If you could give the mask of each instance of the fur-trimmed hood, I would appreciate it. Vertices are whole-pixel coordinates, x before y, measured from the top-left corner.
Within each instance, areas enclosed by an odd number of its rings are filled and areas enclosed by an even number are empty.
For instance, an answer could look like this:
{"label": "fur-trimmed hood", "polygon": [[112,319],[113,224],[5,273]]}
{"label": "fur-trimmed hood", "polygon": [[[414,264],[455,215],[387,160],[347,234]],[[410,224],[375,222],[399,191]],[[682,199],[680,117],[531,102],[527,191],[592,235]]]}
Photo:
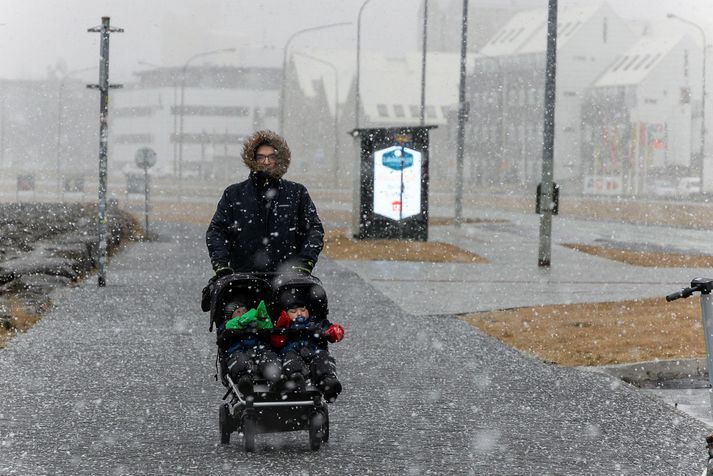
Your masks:
{"label": "fur-trimmed hood", "polygon": [[242,154],[242,159],[251,172],[257,172],[256,163],[254,160],[255,154],[259,146],[264,145],[269,145],[275,148],[277,156],[276,166],[271,173],[272,177],[279,180],[287,171],[290,163],[291,153],[288,145],[284,138],[275,132],[268,130],[259,130],[248,137],[243,144]]}

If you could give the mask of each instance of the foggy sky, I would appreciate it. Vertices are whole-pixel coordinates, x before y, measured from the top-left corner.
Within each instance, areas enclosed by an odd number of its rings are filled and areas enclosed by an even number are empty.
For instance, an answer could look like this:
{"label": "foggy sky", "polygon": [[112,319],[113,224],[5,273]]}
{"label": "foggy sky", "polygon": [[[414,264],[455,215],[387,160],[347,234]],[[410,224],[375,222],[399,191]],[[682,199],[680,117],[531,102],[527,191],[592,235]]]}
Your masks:
{"label": "foggy sky", "polygon": [[[45,78],[49,68],[59,68],[60,76],[68,71],[98,66],[99,34],[87,32],[87,28],[100,25],[102,16],[110,16],[112,25],[124,28],[125,32],[111,36],[111,77],[114,82],[131,80],[131,72],[147,67],[139,62],[179,67],[185,59],[196,53],[219,44],[223,47],[251,47],[270,46],[280,53],[287,38],[297,30],[327,23],[350,21],[354,24],[301,36],[293,45],[351,48],[355,46],[357,13],[364,0],[61,0],[29,0],[24,2],[4,0],[0,4],[0,78]],[[392,52],[417,50],[420,27],[417,23],[417,11],[422,0],[371,0],[365,9],[362,19],[362,46],[367,49],[382,49]],[[709,0],[688,0],[684,2],[668,0],[610,0],[610,5],[624,17],[665,20],[666,12],[670,11],[697,22],[707,30],[709,44],[713,42],[713,2]],[[486,5],[528,5],[545,8],[548,0],[471,0],[470,9]],[[85,80],[97,80],[94,70],[74,75]],[[430,0],[431,8],[436,8],[447,0]],[[573,3],[575,0],[560,0],[560,4]],[[692,36],[697,39],[700,35],[692,29]],[[206,31],[211,37],[211,41],[205,41]],[[162,30],[174,33],[162,35]]]}

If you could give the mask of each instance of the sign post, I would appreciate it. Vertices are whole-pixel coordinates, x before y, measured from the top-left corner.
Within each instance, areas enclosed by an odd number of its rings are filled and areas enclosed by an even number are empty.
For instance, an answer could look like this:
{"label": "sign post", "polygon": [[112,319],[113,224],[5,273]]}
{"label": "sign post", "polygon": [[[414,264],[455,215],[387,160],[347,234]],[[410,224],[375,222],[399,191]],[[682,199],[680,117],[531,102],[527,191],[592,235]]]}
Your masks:
{"label": "sign post", "polygon": [[436,126],[403,127],[356,129],[350,133],[361,140],[361,149],[355,190],[353,232],[354,237],[358,239],[383,238],[428,241],[428,186],[429,130]]}
{"label": "sign post", "polygon": [[156,164],[157,156],[156,158],[156,153],[153,149],[146,147],[137,150],[135,154],[135,162],[138,167],[144,170],[144,183],[145,205],[144,209],[145,221],[145,239],[148,239],[150,235],[149,230],[149,199],[150,193],[148,169]]}

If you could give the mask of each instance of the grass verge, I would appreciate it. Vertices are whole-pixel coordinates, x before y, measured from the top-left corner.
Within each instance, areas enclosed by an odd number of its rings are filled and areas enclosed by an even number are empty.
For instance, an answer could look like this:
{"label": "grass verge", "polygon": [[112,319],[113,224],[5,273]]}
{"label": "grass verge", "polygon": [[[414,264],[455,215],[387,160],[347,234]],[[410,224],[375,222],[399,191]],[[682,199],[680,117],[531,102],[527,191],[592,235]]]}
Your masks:
{"label": "grass verge", "polygon": [[569,243],[562,246],[582,252],[612,260],[618,261],[637,266],[650,267],[713,267],[713,256],[703,255],[692,255],[677,253],[653,252],[626,249]]}
{"label": "grass verge", "polygon": [[475,264],[488,262],[478,255],[449,244],[438,242],[424,242],[401,240],[355,240],[348,237],[345,229],[326,230],[323,252],[325,256],[337,260],[374,260],[397,261],[432,262],[450,262]]}
{"label": "grass verge", "polygon": [[619,302],[553,305],[470,314],[462,317],[465,321],[511,346],[534,355],[544,361],[567,366],[595,366],[628,363],[660,359],[705,357],[705,347],[698,299],[681,300],[670,303],[661,298]]}

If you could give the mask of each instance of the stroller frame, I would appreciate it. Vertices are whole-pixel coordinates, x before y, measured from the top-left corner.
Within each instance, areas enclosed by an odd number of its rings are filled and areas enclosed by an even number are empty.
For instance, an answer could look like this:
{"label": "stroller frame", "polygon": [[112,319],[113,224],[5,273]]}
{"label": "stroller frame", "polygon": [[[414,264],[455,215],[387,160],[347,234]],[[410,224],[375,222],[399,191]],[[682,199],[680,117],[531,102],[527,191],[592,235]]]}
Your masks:
{"label": "stroller frame", "polygon": [[[244,450],[252,453],[255,449],[255,439],[257,434],[291,431],[308,431],[310,448],[315,451],[319,450],[322,443],[329,441],[329,414],[327,404],[320,391],[311,385],[304,390],[281,393],[271,391],[267,380],[256,380],[253,393],[243,395],[228,372],[223,377],[227,390],[223,397],[224,402],[219,408],[219,428],[221,444],[229,444],[232,432],[242,433]],[[326,315],[328,311],[325,293],[318,279],[310,276],[298,278],[294,277],[287,279],[281,276],[269,282],[269,276],[244,274],[228,276],[217,281],[211,301],[211,322],[216,321],[216,314],[230,299],[220,295],[222,289],[229,287],[242,291],[249,288],[262,295],[267,292],[266,283],[271,291],[268,306],[272,314],[279,305],[277,298],[280,292],[286,289],[298,289],[304,296],[313,299],[315,311]],[[286,329],[274,329],[272,330],[260,330],[259,334],[294,334]],[[247,283],[244,288],[239,287],[241,279]],[[221,351],[219,347],[219,360]]]}

